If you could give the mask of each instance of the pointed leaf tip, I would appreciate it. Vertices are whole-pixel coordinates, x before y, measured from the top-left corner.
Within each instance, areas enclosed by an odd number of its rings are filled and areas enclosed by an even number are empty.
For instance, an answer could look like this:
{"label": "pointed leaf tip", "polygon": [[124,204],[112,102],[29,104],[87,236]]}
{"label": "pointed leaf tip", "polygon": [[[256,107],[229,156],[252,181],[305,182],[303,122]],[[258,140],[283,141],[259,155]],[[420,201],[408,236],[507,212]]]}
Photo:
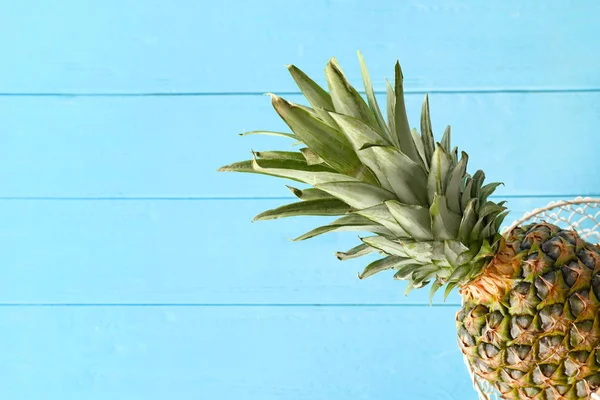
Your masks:
{"label": "pointed leaf tip", "polygon": [[338,65],[334,63],[329,63],[325,70],[325,74],[332,100],[335,112],[344,115],[358,118],[376,131],[380,130],[380,126],[376,120],[374,114],[360,94],[350,83],[343,73]]}
{"label": "pointed leaf tip", "polygon": [[394,84],[395,98],[393,110],[394,117],[395,133],[401,151],[409,157],[413,161],[425,167],[422,159],[418,152],[417,148],[412,135],[408,120],[405,103],[402,72],[399,63],[397,61],[395,71],[395,80]]}
{"label": "pointed leaf tip", "polygon": [[396,61],[395,67],[396,69],[399,73],[399,77],[402,79],[404,79],[401,67],[399,60],[398,58]]}
{"label": "pointed leaf tip", "polygon": [[270,97],[273,104],[278,103],[284,103],[284,102],[291,105],[291,104],[279,96],[275,94],[271,93],[266,93],[265,95]]}
{"label": "pointed leaf tip", "polygon": [[219,172],[254,172],[252,164],[253,164],[253,160],[247,160],[239,162],[235,162],[231,164],[223,166],[218,169]]}
{"label": "pointed leaf tip", "polygon": [[365,61],[360,51],[357,51],[358,57],[366,95],[367,96],[368,104],[371,110],[375,117],[376,122],[379,127],[378,133],[387,138],[391,138],[391,133],[388,127],[382,114],[376,99],[375,94]]}
{"label": "pointed leaf tip", "polygon": [[271,131],[266,131],[259,130],[255,131],[245,132],[239,133],[239,136],[258,135],[263,135],[276,136],[289,138],[293,139],[297,139],[297,138],[294,134],[281,132]]}
{"label": "pointed leaf tip", "polygon": [[269,210],[263,212],[254,217],[254,220],[268,220],[296,216],[336,216],[346,214],[352,210],[347,204],[340,200],[333,198],[328,198],[324,199],[319,199],[303,201],[288,204]]}

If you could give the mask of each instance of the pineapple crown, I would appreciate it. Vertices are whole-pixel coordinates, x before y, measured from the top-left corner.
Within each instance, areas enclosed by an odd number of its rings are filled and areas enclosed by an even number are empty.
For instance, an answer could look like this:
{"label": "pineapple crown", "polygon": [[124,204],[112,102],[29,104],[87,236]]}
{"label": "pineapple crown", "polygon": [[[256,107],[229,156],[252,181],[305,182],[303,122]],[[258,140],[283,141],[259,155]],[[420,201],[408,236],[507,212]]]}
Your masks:
{"label": "pineapple crown", "polygon": [[431,296],[445,284],[445,297],[458,285],[468,282],[478,275],[495,252],[500,239],[499,228],[507,212],[503,204],[487,200],[500,183],[484,184],[485,174],[480,169],[471,176],[467,171],[468,154],[451,147],[451,131],[448,125],[440,142],[435,142],[432,130],[427,95],[421,108],[420,131],[410,129],[405,108],[402,72],[399,63],[395,63],[395,81],[393,86],[387,80],[387,121],[379,108],[365,63],[359,51],[359,60],[367,102],[349,82],[334,57],[324,69],[329,93],[294,65],[287,68],[311,107],[295,104],[270,93],[274,109],[289,127],[293,133],[255,131],[244,134],[268,134],[288,137],[305,146],[296,151],[269,151],[253,152],[253,159],[221,167],[219,171],[249,172],[289,179],[313,186],[306,188],[288,187],[300,201],[260,213],[253,220],[264,220],[303,215],[341,216],[326,226],[321,226],[295,239],[305,240],[327,232],[348,230],[369,232],[373,235],[360,238],[361,244],[345,252],[335,253],[341,261],[376,252],[384,256],[369,264],[358,277],[362,279],[384,270],[395,270],[394,279],[409,280],[406,292],[431,284]]}

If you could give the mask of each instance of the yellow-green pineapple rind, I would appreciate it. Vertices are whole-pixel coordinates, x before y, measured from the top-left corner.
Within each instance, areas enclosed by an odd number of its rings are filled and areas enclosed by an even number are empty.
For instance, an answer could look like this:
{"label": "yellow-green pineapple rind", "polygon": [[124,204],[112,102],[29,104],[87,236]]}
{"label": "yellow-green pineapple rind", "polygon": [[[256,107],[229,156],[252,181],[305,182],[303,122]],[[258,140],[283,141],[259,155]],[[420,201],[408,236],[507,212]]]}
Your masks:
{"label": "yellow-green pineapple rind", "polygon": [[524,399],[549,400],[558,399],[579,400],[588,399],[600,385],[600,249],[580,239],[575,232],[544,223],[516,227],[504,240],[497,258],[483,274],[463,289],[465,304],[457,316],[459,345],[475,373],[494,384],[504,399]]}

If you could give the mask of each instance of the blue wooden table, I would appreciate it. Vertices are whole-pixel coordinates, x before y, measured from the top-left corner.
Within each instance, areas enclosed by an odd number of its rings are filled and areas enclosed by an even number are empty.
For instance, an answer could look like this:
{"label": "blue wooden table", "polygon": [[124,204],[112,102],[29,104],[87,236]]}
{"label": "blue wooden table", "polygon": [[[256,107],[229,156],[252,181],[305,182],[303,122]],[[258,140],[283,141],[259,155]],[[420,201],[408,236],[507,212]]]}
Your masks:
{"label": "blue wooden table", "polygon": [[250,148],[270,150],[289,143],[270,137],[240,138],[236,133],[258,129],[285,129],[262,93],[275,92],[297,101],[298,92],[284,65],[294,63],[321,82],[325,62],[335,54],[352,82],[361,87],[356,49],[365,55],[377,93],[382,96],[397,57],[404,69],[409,120],[416,127],[423,95],[429,92],[435,134],[451,123],[454,142],[470,153],[472,168],[484,168],[490,180],[506,182],[497,195],[508,199],[513,219],[554,199],[599,194],[600,61],[597,1],[441,0],[363,2],[358,0],[260,1],[130,0],[79,1],[3,1],[0,17],[0,258],[0,399],[160,400],[164,399],[323,400],[395,399],[444,400],[476,399],[455,340],[454,315],[461,301],[455,293],[445,303],[438,296],[430,308],[426,292],[403,297],[404,285],[382,274],[361,282],[356,277],[366,260],[338,262],[332,253],[356,245],[356,234],[332,234],[297,244],[288,240],[326,221],[320,217],[250,224],[251,217],[261,211],[288,202],[291,196],[280,181],[259,176],[215,173],[218,166],[248,157]]}

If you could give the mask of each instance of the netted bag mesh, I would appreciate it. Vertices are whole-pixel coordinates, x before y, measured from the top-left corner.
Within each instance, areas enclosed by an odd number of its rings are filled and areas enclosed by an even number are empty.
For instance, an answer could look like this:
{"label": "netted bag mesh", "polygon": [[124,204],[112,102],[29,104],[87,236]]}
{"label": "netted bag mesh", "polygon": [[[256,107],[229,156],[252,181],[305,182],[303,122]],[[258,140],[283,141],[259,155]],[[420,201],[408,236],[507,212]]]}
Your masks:
{"label": "netted bag mesh", "polygon": [[[505,229],[504,232],[508,231],[518,225],[543,221],[557,225],[564,229],[572,229],[576,231],[581,238],[591,243],[600,243],[600,199],[585,198],[579,197],[572,200],[551,202],[546,206],[528,213]],[[464,362],[467,366],[480,400],[501,400],[502,398],[491,384],[475,375],[471,369],[465,356]],[[599,395],[594,395],[593,399],[600,400],[600,392]]]}

